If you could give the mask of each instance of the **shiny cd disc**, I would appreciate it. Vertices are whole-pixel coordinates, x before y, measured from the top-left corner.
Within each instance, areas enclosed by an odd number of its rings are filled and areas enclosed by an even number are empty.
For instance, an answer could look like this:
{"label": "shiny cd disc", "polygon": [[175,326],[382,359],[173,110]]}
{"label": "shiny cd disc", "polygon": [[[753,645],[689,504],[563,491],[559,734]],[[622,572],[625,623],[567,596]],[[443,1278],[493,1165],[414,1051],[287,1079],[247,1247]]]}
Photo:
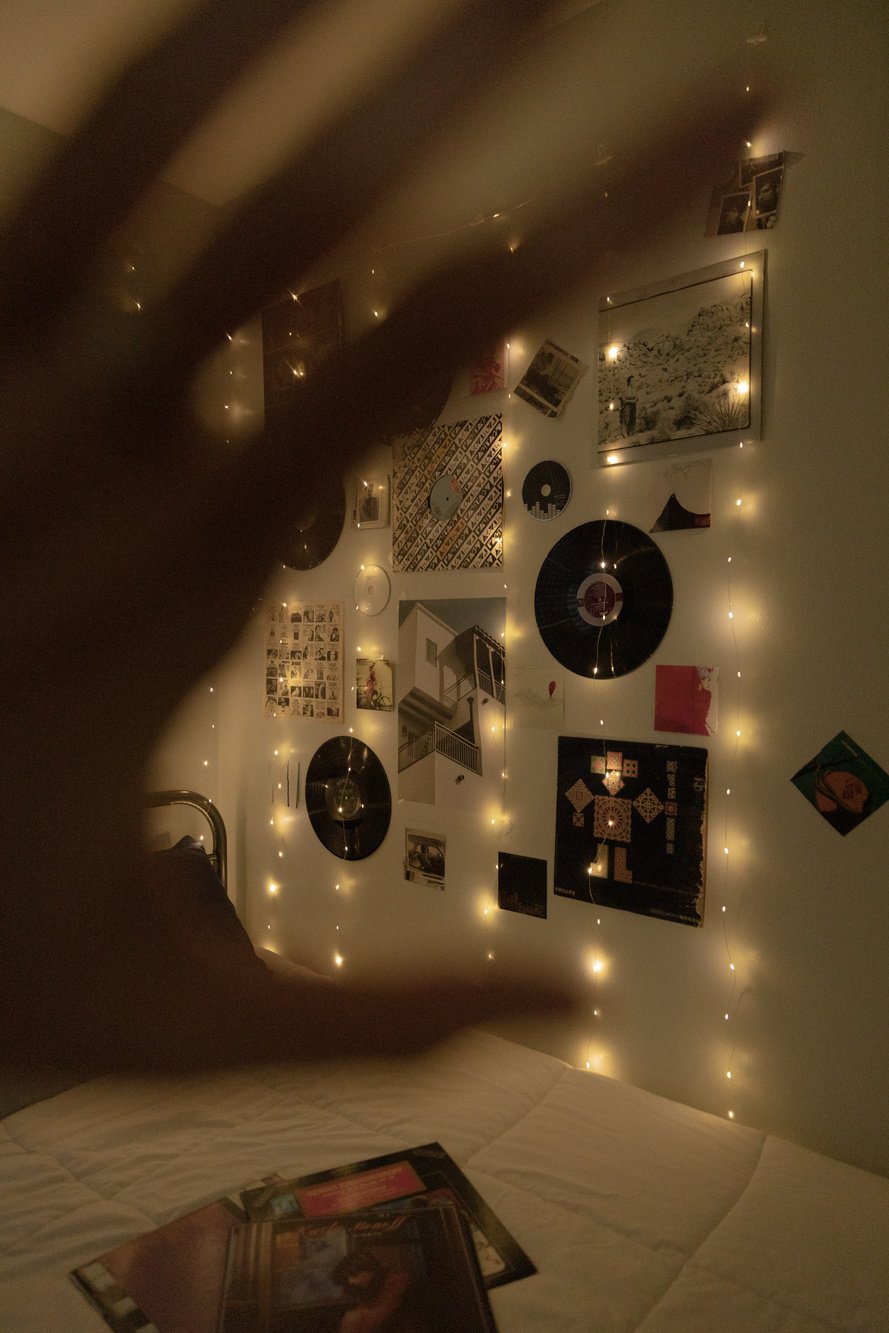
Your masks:
{"label": "shiny cd disc", "polygon": [[567,505],[571,494],[571,479],[565,467],[554,460],[546,460],[535,465],[531,468],[525,478],[522,489],[522,500],[529,513],[539,520],[548,521],[560,515]]}
{"label": "shiny cd disc", "polygon": [[303,570],[313,568],[323,562],[333,551],[343,530],[346,511],[345,489],[341,483],[335,481],[323,496],[313,496],[305,502],[303,510],[294,521],[284,542],[281,554],[282,562],[291,568]]}
{"label": "shiny cd disc", "polygon": [[442,476],[437,479],[430,490],[428,501],[430,512],[441,521],[445,521],[451,518],[456,512],[463,498],[457,478],[450,476]]}
{"label": "shiny cd disc", "polygon": [[585,523],[567,533],[550,551],[539,571],[535,592],[535,617],[543,642],[561,664],[578,675],[599,679],[621,676],[637,668],[656,650],[665,633],[671,616],[673,595],[671,575],[663,554],[646,533],[626,523],[609,519]]}
{"label": "shiny cd disc", "polygon": [[379,614],[387,605],[390,594],[390,581],[385,570],[376,564],[362,567],[353,584],[353,593],[357,610],[363,614],[371,616]]}
{"label": "shiny cd disc", "polygon": [[363,859],[376,850],[386,836],[391,818],[391,794],[388,780],[381,762],[367,745],[354,736],[337,736],[322,744],[309,762],[305,783],[305,800],[310,822],[321,843],[335,855],[347,860]]}

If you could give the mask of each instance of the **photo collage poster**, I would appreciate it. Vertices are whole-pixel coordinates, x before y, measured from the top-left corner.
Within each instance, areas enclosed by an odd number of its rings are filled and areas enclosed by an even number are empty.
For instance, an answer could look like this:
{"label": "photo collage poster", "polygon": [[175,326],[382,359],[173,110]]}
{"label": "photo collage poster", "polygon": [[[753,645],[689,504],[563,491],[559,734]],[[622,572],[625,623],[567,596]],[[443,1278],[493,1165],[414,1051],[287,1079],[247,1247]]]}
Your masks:
{"label": "photo collage poster", "polygon": [[266,623],[266,664],[265,715],[320,720],[341,724],[344,718],[343,697],[343,604],[338,602],[290,602],[268,607]]}

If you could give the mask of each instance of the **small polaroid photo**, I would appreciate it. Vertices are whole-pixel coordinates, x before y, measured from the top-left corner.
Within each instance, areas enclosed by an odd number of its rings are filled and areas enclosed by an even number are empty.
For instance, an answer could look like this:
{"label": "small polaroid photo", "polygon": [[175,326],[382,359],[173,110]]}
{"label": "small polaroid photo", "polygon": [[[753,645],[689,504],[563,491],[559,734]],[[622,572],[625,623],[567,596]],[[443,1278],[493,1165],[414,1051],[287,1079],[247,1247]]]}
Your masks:
{"label": "small polaroid photo", "polygon": [[515,394],[548,417],[558,417],[572,395],[579,381],[588,369],[588,365],[550,340],[546,340],[538,350],[515,389]]}
{"label": "small polaroid photo", "polygon": [[718,234],[726,234],[742,232],[746,229],[751,200],[750,190],[745,189],[724,194],[721,198],[719,216],[716,230]]}
{"label": "small polaroid photo", "polygon": [[356,703],[358,708],[365,710],[394,711],[393,690],[393,664],[385,659],[358,658],[356,662]]}
{"label": "small polaroid photo", "polygon": [[445,886],[445,855],[446,841],[444,837],[406,829],[405,841],[404,878],[409,882],[429,885],[444,890]]}
{"label": "small polaroid photo", "polygon": [[712,193],[706,228],[707,235],[738,233],[773,228],[776,222],[780,191],[784,171],[786,154],[782,152],[765,156],[738,160],[734,165],[731,179],[715,187]]}
{"label": "small polaroid photo", "polygon": [[353,509],[353,526],[360,529],[381,528],[389,526],[390,520],[390,483],[389,476],[358,480]]}

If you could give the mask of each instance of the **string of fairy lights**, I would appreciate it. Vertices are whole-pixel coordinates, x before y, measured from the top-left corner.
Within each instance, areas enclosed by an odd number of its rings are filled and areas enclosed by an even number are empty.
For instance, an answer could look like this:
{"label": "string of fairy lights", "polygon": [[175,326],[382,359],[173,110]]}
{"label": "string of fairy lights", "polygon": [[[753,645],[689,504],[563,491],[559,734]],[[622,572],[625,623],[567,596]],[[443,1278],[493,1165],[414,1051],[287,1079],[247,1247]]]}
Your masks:
{"label": "string of fairy lights", "polygon": [[[740,975],[733,938],[733,920],[738,892],[734,872],[733,843],[741,840],[741,832],[734,822],[742,731],[742,678],[734,583],[737,572],[737,551],[726,556],[726,594],[731,650],[734,661],[734,725],[730,753],[723,757],[727,772],[722,809],[722,858],[720,880],[721,933],[728,976],[726,997],[720,1006],[721,1022],[728,1030],[723,1073],[733,1102],[725,1112],[734,1120],[738,1090],[735,1067],[737,1042],[734,1031],[748,985]],[[278,927],[281,898],[288,884],[291,839],[299,836],[296,815],[301,799],[302,769],[296,745],[283,741],[276,725],[276,742],[269,753],[271,854],[274,864],[266,879],[266,933],[273,948]],[[580,1062],[588,1071],[601,1067],[600,1037],[603,1014],[603,984],[611,966],[603,947],[603,920],[595,896],[595,878],[604,871],[601,856],[606,845],[604,841],[595,846],[589,869],[589,899],[597,911],[585,953],[585,969],[589,977],[592,1023]],[[224,438],[231,443],[250,414],[250,406],[239,398],[239,383],[255,374],[255,354],[250,353],[250,339],[240,331],[226,335],[229,357],[221,403]],[[346,964],[343,904],[353,887],[345,864],[331,877],[332,931],[331,963],[337,971]],[[507,753],[508,716],[502,723],[502,762],[499,812],[484,815],[494,839],[511,829]],[[520,244],[520,225],[515,216],[531,201],[525,200],[511,208],[472,220],[465,226],[498,228],[511,252]],[[383,252],[375,252],[368,268],[370,280],[368,315],[371,320],[385,319],[388,307]],[[480,898],[484,959],[493,964],[496,956],[492,936],[498,899],[485,889]],[[143,308],[137,264],[128,262],[121,283],[123,306],[137,315]],[[213,753],[218,752],[218,699],[212,684],[206,688],[214,696]],[[403,243],[412,246],[440,241],[443,234],[430,233]],[[200,761],[207,774],[204,790],[217,778],[210,758]],[[374,729],[379,721],[362,713],[362,727]],[[744,505],[740,488],[734,505],[739,513]],[[610,153],[601,145],[598,160],[609,161]],[[386,657],[381,645],[375,645],[373,656]],[[599,727],[604,733],[605,717],[599,719]],[[755,45],[765,40],[764,34],[755,38]],[[510,554],[504,539],[503,556]],[[753,281],[762,280],[754,268]]]}
{"label": "string of fairy lights", "polygon": [[[596,1045],[600,1037],[603,1014],[603,984],[609,969],[602,943],[602,917],[597,913],[590,943],[587,947],[585,968],[590,980],[592,1026],[581,1063],[587,1070],[602,1068],[602,1056]],[[725,791],[726,800],[723,808],[724,844],[722,871],[722,932],[728,969],[730,992],[721,1009],[726,1023],[735,1022],[744,991],[740,986],[730,937],[729,914],[729,841],[730,822],[729,799],[733,790],[730,784]],[[332,959],[335,968],[342,968],[345,962],[341,913],[343,893],[341,878],[333,881],[334,910]],[[506,764],[506,723],[503,729],[503,762],[500,812],[488,817],[492,836],[497,837],[509,822],[509,801]],[[497,903],[485,892],[481,909],[484,957],[489,963],[495,961],[492,933]],[[727,557],[728,585],[728,619],[733,650],[737,662],[738,642],[733,593],[732,576],[737,567],[735,554]],[[741,731],[740,667],[736,665],[736,725],[732,755],[728,762],[729,770],[736,767]],[[604,842],[597,847],[591,866],[590,900],[595,905],[594,876],[601,871],[600,854],[604,847]],[[735,1048],[732,1040],[725,1070],[727,1081],[732,1081]],[[374,645],[371,656],[385,657],[379,645]],[[739,511],[743,497],[739,494],[735,503]],[[605,718],[599,718],[599,727],[605,729]],[[356,651],[360,657],[365,650],[359,644]],[[727,1114],[734,1119],[735,1111],[730,1107]],[[504,583],[504,594],[509,586]]]}

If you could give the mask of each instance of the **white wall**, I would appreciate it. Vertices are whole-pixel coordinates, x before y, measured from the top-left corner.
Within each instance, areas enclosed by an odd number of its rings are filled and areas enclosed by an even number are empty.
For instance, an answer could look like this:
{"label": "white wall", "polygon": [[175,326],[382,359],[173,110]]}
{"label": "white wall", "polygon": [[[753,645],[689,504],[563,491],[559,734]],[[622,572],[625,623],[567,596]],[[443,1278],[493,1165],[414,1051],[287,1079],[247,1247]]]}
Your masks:
{"label": "white wall", "polygon": [[[547,921],[496,911],[496,865],[499,849],[553,859],[556,733],[507,726],[504,809],[463,812],[394,801],[391,830],[379,851],[361,862],[343,862],[323,849],[300,808],[272,807],[272,780],[286,756],[305,766],[330,729],[261,718],[261,621],[241,646],[233,667],[231,708],[242,738],[226,755],[241,775],[233,818],[245,834],[248,922],[257,937],[327,972],[340,952],[345,975],[415,964],[550,967],[574,979],[587,1009],[574,1025],[523,1024],[518,1035],[561,1056],[882,1171],[889,1171],[889,1140],[883,1124],[889,1077],[881,1031],[889,932],[886,884],[887,809],[842,839],[809,807],[788,779],[841,728],[889,767],[889,734],[883,675],[887,594],[883,572],[887,469],[880,381],[885,351],[884,128],[878,90],[884,62],[880,5],[817,0],[782,5],[690,3],[680,7],[628,0],[602,9],[618,21],[626,49],[625,80],[606,70],[607,97],[569,126],[592,144],[611,139],[629,100],[646,105],[699,60],[737,59],[738,75],[764,69],[780,94],[753,150],[790,152],[778,228],[769,233],[762,441],[713,451],[713,525],[708,531],[667,533],[657,538],[672,571],[676,602],[667,635],[652,659],[627,677],[597,684],[566,673],[565,733],[655,740],[651,719],[656,662],[714,663],[721,667],[720,728],[710,741],[711,776],[705,925],[699,930],[550,896]],[[540,563],[562,533],[605,512],[645,528],[651,522],[645,463],[602,471],[590,462],[597,389],[592,369],[560,420],[551,423],[508,396],[469,400],[456,385],[444,418],[504,411],[506,491],[504,570],[393,576],[393,598],[382,615],[364,618],[349,605],[350,585],[362,562],[387,564],[391,531],[346,529],[332,557],[310,572],[279,571],[267,595],[346,599],[347,654],[397,657],[398,598],[505,595],[508,600],[507,668],[553,666],[533,623],[533,591]],[[546,335],[594,364],[598,297],[744,252],[736,238],[703,236],[704,196],[655,244],[610,255],[590,282],[512,339],[512,383]],[[575,483],[571,505],[551,524],[531,520],[518,497],[530,464],[549,456],[565,462]],[[445,893],[403,882],[401,864],[407,827],[445,835],[449,852]],[[351,699],[346,723],[377,752],[397,790],[396,715],[359,712]],[[595,100],[597,10],[579,23],[575,45],[589,65],[573,99],[560,87],[558,108]],[[381,292],[369,259],[343,275],[351,328]],[[410,246],[386,253],[386,277],[395,288],[417,253]],[[640,43],[655,91],[633,82],[633,56]],[[747,44],[766,19],[767,43]],[[375,464],[391,469],[385,448]]]}

